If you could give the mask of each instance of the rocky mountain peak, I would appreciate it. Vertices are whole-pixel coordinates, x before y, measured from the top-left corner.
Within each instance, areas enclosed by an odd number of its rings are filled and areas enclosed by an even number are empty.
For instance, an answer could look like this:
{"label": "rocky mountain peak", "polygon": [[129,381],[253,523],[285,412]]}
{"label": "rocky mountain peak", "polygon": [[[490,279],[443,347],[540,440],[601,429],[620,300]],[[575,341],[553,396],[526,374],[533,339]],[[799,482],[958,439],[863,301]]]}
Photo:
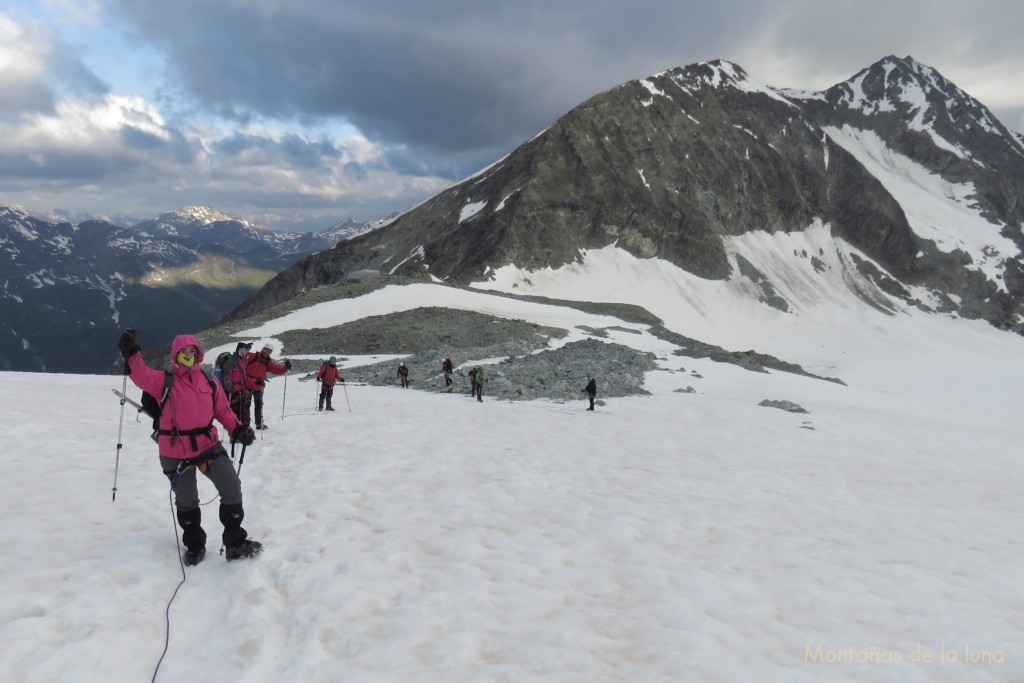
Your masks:
{"label": "rocky mountain peak", "polygon": [[190,205],[159,215],[158,220],[178,221],[196,223],[203,225],[209,225],[216,222],[225,221],[231,221],[246,222],[227,215],[210,206],[198,205]]}
{"label": "rocky mountain peak", "polygon": [[670,72],[677,84],[700,88],[707,87],[715,89],[724,88],[735,88],[741,90],[759,89],[765,87],[751,80],[746,71],[738,65],[730,61],[719,59],[695,64],[675,69]]}
{"label": "rocky mountain peak", "polygon": [[629,88],[639,85],[654,94],[673,99],[673,91],[680,91],[699,100],[711,96],[720,97],[735,93],[757,94],[766,95],[791,106],[795,106],[785,98],[781,91],[753,80],[742,67],[730,61],[718,59],[694,64],[665,71],[647,78],[629,82],[621,86]]}
{"label": "rocky mountain peak", "polygon": [[16,204],[9,204],[7,205],[0,205],[0,217],[9,218],[15,218],[28,217],[28,213],[26,209]]}
{"label": "rocky mountain peak", "polygon": [[950,81],[935,69],[916,61],[910,56],[903,58],[888,56],[827,91],[824,96],[835,107],[870,118],[898,118],[909,131],[928,134],[937,146],[963,159],[970,159],[974,147],[985,137],[992,139],[989,143],[1005,146],[1008,152],[1024,156],[1024,147],[984,105]]}

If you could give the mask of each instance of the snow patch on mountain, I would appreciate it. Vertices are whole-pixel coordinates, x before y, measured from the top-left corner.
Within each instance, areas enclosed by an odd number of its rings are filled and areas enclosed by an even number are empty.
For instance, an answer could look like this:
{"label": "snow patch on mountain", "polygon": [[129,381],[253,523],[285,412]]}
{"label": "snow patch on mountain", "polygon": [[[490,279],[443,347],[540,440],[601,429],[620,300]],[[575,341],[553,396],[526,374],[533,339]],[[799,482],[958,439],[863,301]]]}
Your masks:
{"label": "snow patch on mountain", "polygon": [[423,245],[418,245],[403,259],[390,270],[388,274],[394,274],[395,271],[405,263],[413,259],[422,259],[425,255],[425,251]]}
{"label": "snow patch on mountain", "polygon": [[26,241],[35,241],[40,238],[37,232],[20,220],[14,219],[8,223],[9,227]]}
{"label": "snow patch on mountain", "polygon": [[[867,115],[872,115],[881,112],[896,111],[895,106],[887,100],[876,100],[867,96],[863,88],[864,81],[868,74],[866,70],[856,76],[848,85],[849,89],[844,94],[842,102],[848,108],[852,110],[858,110]],[[892,70],[893,66],[888,64],[887,69]]]}
{"label": "snow patch on mountain", "polygon": [[1005,292],[1003,277],[1005,258],[1019,255],[1020,251],[1014,243],[1000,234],[1001,226],[991,223],[980,214],[972,200],[976,194],[974,186],[968,183],[956,184],[947,181],[905,156],[891,150],[876,133],[843,126],[842,128],[826,127],[825,131],[833,141],[851,154],[875,176],[901,205],[911,227],[919,237],[934,242],[941,251],[948,253],[959,249],[972,259],[972,268],[981,272]]}
{"label": "snow patch on mountain", "polygon": [[641,98],[641,103],[645,108],[654,103],[654,96],[659,96],[671,99],[666,93],[659,88],[649,79],[642,79],[637,82],[653,96],[649,98]]}
{"label": "snow patch on mountain", "polygon": [[472,218],[485,208],[487,201],[480,201],[469,203],[463,206],[460,211],[459,222],[461,223]]}
{"label": "snow patch on mountain", "polygon": [[119,324],[120,320],[120,313],[117,307],[117,302],[125,296],[123,289],[123,282],[118,278],[111,278],[112,282],[109,283],[101,277],[97,276],[93,276],[87,280],[90,285],[104,294],[108,300],[111,311],[111,318],[114,324]]}
{"label": "snow patch on mountain", "polygon": [[[834,353],[826,354],[811,341],[820,325],[848,329],[852,335],[861,325],[891,317],[893,312],[912,314],[907,304],[886,294],[858,272],[853,257],[874,264],[867,255],[832,236],[830,226],[816,223],[804,230],[787,233],[752,232],[724,239],[734,274],[724,281],[700,278],[663,259],[639,259],[616,245],[581,251],[579,261],[555,269],[523,270],[511,264],[494,270],[490,279],[472,283],[473,288],[522,295],[535,295],[570,301],[600,301],[638,305],[660,318],[667,329],[735,352],[750,349],[754,338],[756,350],[792,362],[801,359],[808,371],[828,374],[834,363]],[[787,304],[780,308],[766,299],[775,295]],[[755,328],[771,332],[754,335]],[[742,268],[739,259],[747,261]]]}
{"label": "snow patch on mountain", "polygon": [[8,290],[9,285],[9,281],[4,282],[3,297],[11,299],[20,304],[24,302],[22,297]]}
{"label": "snow patch on mountain", "polygon": [[56,279],[51,269],[41,269],[26,275],[26,278],[31,284],[33,288],[40,289],[48,285],[53,285],[56,283]]}
{"label": "snow patch on mountain", "polygon": [[494,211],[500,211],[505,207],[506,203],[510,197],[514,194],[520,190],[518,189],[504,196],[496,207]]}

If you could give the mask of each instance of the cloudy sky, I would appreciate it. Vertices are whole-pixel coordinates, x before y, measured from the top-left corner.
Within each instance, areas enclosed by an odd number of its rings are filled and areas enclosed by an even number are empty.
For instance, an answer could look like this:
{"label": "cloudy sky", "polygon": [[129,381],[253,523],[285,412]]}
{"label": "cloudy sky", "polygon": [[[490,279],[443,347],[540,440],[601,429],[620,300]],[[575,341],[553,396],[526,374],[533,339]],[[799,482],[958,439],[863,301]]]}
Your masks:
{"label": "cloudy sky", "polygon": [[521,0],[509,4],[461,0],[178,0],[161,4],[134,0],[16,0],[0,5],[0,202],[38,212],[57,209],[78,213],[148,217],[189,204],[203,204],[277,228],[322,229],[346,218],[368,220],[410,207],[500,158],[584,100],[621,82],[715,57],[735,61],[759,82],[781,87],[823,90],[887,55],[910,56],[931,66],[985,104],[1011,129],[1024,132],[1024,5],[1017,0],[864,0],[856,3],[825,0]]}

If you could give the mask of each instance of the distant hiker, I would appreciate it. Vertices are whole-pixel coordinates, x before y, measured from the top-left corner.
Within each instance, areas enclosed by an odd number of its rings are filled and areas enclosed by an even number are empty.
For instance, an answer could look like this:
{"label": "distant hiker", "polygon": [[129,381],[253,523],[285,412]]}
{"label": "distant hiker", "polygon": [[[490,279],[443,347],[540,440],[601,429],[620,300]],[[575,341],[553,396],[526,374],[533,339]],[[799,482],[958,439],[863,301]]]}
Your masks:
{"label": "distant hiker", "polygon": [[274,375],[282,375],[292,368],[290,360],[285,360],[283,364],[279,364],[270,359],[274,349],[272,344],[266,342],[259,353],[249,353],[246,358],[246,367],[247,387],[252,394],[252,402],[254,407],[255,421],[254,428],[262,430],[268,429],[263,419],[263,397],[268,372]]}
{"label": "distant hiker", "polygon": [[336,382],[344,382],[344,378],[340,375],[340,371],[336,364],[337,360],[335,356],[331,356],[327,362],[323,364],[316,376],[317,381],[321,382],[321,390],[319,396],[318,411],[323,411],[326,403],[326,411],[334,411],[332,404],[333,389]]}
{"label": "distant hiker", "polygon": [[444,375],[445,382],[446,386],[451,386],[453,382],[452,380],[452,376],[454,368],[450,357],[446,357],[442,364],[442,368]]}
{"label": "distant hiker", "polygon": [[483,365],[479,365],[476,369],[472,371],[475,395],[478,401],[482,402],[482,395],[483,385],[486,380],[485,376],[484,367]]}
{"label": "distant hiker", "polygon": [[476,369],[475,367],[469,369],[468,374],[470,381],[470,397],[476,397],[476,381],[475,377]]}
{"label": "distant hiker", "polygon": [[227,560],[241,559],[260,552],[263,545],[247,538],[247,532],[241,525],[244,516],[240,481],[220,440],[213,420],[219,421],[231,436],[231,440],[249,447],[254,441],[254,431],[242,423],[232,411],[220,384],[201,367],[203,352],[193,335],[178,335],[172,343],[171,369],[167,372],[148,367],[143,359],[135,330],[129,329],[122,333],[117,346],[127,363],[133,383],[145,392],[160,399],[162,406],[159,419],[158,442],[160,464],[174,492],[177,519],[182,529],[182,540],[186,548],[184,563],[190,566],[197,564],[205,557],[206,534],[201,525],[201,513],[195,470],[202,472],[215,486],[220,496],[219,516],[224,528],[222,536]]}
{"label": "distant hiker", "polygon": [[233,413],[246,425],[250,425],[250,407],[252,400],[252,395],[246,384],[247,357],[250,351],[252,343],[239,342],[234,353],[225,360],[222,365],[222,382],[228,397]]}
{"label": "distant hiker", "polygon": [[398,368],[397,373],[402,388],[408,388],[409,384],[408,374],[409,372],[407,367],[404,362],[401,362]]}
{"label": "distant hiker", "polygon": [[589,408],[586,410],[593,411],[594,409],[594,403],[597,391],[596,379],[590,375],[586,375],[588,383],[582,391],[587,393],[589,400]]}

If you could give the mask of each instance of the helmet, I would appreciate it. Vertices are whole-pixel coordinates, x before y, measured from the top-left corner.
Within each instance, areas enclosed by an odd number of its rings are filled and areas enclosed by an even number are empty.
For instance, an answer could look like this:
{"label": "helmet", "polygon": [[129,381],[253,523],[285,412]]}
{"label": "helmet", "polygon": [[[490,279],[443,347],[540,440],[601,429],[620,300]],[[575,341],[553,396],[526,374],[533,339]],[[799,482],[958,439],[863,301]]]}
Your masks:
{"label": "helmet", "polygon": [[330,356],[329,361],[332,364],[336,362],[336,356]]}
{"label": "helmet", "polygon": [[400,366],[405,366],[405,363],[404,362],[400,362]]}
{"label": "helmet", "polygon": [[272,344],[268,342],[263,345],[262,350],[269,350],[267,351],[274,352],[274,348]]}

